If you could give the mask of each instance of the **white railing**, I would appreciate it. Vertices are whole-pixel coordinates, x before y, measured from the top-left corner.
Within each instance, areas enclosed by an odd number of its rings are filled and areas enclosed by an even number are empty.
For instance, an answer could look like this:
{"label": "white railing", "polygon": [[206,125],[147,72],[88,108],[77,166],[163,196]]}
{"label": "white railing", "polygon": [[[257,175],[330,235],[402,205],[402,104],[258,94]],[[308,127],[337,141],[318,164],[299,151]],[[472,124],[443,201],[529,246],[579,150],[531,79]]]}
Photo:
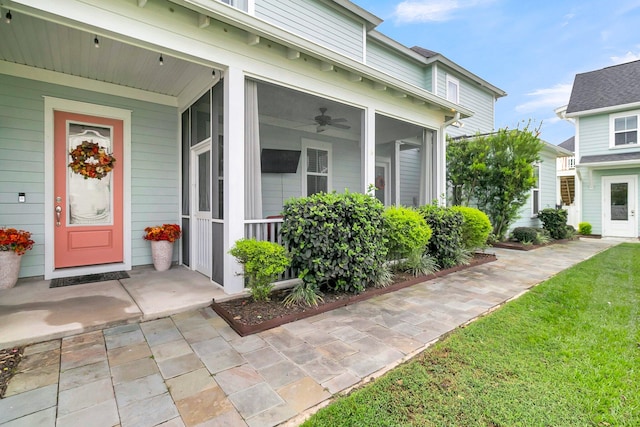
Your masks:
{"label": "white railing", "polygon": [[[245,220],[245,238],[249,239],[254,238],[259,241],[268,241],[282,244],[282,240],[280,232],[283,224],[283,219],[280,217],[276,218],[271,218],[255,220]],[[297,272],[290,268],[278,277],[277,281],[289,280],[292,279],[297,278]]]}
{"label": "white railing", "polygon": [[575,169],[575,157],[573,156],[571,157],[562,157],[557,159],[557,170],[560,171],[566,171]]}

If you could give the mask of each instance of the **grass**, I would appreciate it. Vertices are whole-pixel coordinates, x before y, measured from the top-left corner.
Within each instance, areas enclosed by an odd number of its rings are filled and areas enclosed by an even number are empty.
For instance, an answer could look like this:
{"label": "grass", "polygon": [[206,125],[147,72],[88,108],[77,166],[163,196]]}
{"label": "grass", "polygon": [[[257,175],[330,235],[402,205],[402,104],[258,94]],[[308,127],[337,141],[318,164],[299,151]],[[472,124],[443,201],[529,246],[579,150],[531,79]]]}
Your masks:
{"label": "grass", "polygon": [[640,425],[640,331],[638,327],[640,286],[640,244],[624,244],[615,247],[561,273],[490,315],[456,331],[414,359],[373,382],[342,397],[310,418],[303,426],[634,426]]}

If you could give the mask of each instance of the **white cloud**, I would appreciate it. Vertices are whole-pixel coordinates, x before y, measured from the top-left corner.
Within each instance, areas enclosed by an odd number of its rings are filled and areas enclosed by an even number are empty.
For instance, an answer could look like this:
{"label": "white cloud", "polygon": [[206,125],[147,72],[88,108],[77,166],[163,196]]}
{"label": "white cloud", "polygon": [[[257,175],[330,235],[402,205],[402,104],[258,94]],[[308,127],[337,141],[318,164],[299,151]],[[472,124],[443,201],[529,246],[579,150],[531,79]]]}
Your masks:
{"label": "white cloud", "polygon": [[640,52],[636,53],[634,53],[630,51],[628,51],[625,55],[621,56],[612,56],[611,59],[614,64],[620,64],[633,61],[640,60]]}
{"label": "white cloud", "polygon": [[394,14],[396,21],[401,23],[420,22],[447,21],[453,19],[456,11],[470,8],[489,3],[494,0],[404,0],[396,6]]}
{"label": "white cloud", "polygon": [[516,111],[523,113],[529,113],[544,110],[553,110],[568,103],[572,88],[572,84],[557,84],[554,86],[549,88],[537,89],[525,95],[530,98],[530,100],[516,106]]}

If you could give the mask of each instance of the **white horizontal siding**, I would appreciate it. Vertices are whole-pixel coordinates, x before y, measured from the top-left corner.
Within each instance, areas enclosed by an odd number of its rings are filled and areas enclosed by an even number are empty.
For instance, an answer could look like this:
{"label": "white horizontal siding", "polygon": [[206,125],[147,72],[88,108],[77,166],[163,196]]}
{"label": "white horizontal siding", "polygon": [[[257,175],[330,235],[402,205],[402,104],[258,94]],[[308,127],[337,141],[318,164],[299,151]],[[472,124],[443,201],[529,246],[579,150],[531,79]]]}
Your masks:
{"label": "white horizontal siding", "polygon": [[[151,264],[150,247],[142,238],[144,227],[158,223],[177,222],[178,188],[177,130],[178,126],[177,112],[175,108],[14,77],[0,74],[0,225],[20,228],[32,232],[36,247],[23,256],[20,277],[44,275],[44,161],[44,95],[132,110],[132,231],[133,265]],[[26,203],[17,203],[17,192],[26,192]]]}
{"label": "white horizontal siding", "polygon": [[400,54],[379,44],[369,40],[367,47],[367,65],[384,72],[394,77],[416,86],[425,89],[430,90],[430,83],[427,87],[425,79],[426,74],[431,75],[431,71],[426,73],[425,68],[419,64]]}
{"label": "white horizontal siding", "polygon": [[314,42],[358,61],[363,61],[363,23],[342,14],[337,10],[321,2],[310,0],[255,0],[255,16]]}

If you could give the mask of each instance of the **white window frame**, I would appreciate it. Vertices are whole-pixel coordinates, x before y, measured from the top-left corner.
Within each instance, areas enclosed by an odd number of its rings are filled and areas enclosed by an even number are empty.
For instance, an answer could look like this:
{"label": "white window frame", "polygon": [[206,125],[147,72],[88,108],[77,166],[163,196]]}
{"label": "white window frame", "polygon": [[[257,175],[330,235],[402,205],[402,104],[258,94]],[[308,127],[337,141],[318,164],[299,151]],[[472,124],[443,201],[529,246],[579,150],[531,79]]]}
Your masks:
{"label": "white window frame", "polygon": [[[640,110],[636,110],[634,111],[629,111],[621,113],[611,114],[609,117],[609,123],[610,129],[609,133],[610,143],[610,148],[615,149],[634,147],[637,147],[639,144],[638,139],[640,136]],[[618,132],[615,131],[615,120],[620,118],[633,117],[634,115],[636,118],[636,143],[631,144],[615,145],[615,137]],[[628,132],[631,130],[626,130],[623,132]]]}
{"label": "white window frame", "polygon": [[[323,176],[327,176],[327,192],[331,192],[333,190],[332,183],[332,175],[333,171],[332,162],[332,144],[314,140],[302,139],[302,190],[301,194],[305,197],[308,196],[307,179],[308,175]],[[328,156],[327,171],[326,173],[307,173],[308,165],[307,149],[312,149],[326,151]]]}
{"label": "white window frame", "polygon": [[[253,15],[255,14],[255,5],[254,0],[220,0],[221,2]],[[246,8],[242,7],[246,5]]]}
{"label": "white window frame", "polygon": [[[459,104],[460,94],[460,83],[458,79],[447,74],[446,79],[446,99],[457,104]],[[455,85],[456,87],[456,92],[454,97],[453,95],[455,94],[451,94],[449,88],[450,84]]]}
{"label": "white window frame", "polygon": [[[538,162],[533,164],[534,169],[537,169],[538,172],[537,177],[538,177],[537,181],[536,186],[531,189],[531,214],[532,218],[537,217],[538,213],[541,209],[541,171],[542,173],[541,163]],[[535,211],[535,202],[537,198],[538,211]]]}

